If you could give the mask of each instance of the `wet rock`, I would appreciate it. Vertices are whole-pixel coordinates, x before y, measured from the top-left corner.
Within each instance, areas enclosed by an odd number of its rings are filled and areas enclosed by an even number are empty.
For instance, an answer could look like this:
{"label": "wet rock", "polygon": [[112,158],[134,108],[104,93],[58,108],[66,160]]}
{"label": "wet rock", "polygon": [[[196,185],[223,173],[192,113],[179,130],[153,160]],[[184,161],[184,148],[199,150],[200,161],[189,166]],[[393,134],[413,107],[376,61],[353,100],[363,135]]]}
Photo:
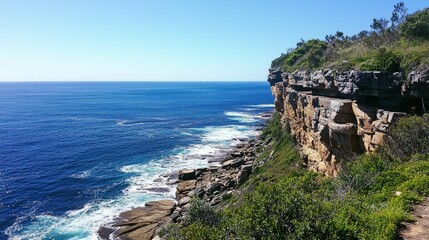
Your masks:
{"label": "wet rock", "polygon": [[207,169],[209,168],[200,168],[195,170],[195,175],[196,177],[200,177],[209,170]]}
{"label": "wet rock", "polygon": [[100,239],[105,240],[109,240],[110,233],[111,235],[115,230],[115,229],[103,226],[101,227],[100,227],[97,233],[100,238]]}
{"label": "wet rock", "polygon": [[179,172],[179,180],[185,181],[188,180],[194,180],[196,176],[195,171],[194,169],[184,169]]}

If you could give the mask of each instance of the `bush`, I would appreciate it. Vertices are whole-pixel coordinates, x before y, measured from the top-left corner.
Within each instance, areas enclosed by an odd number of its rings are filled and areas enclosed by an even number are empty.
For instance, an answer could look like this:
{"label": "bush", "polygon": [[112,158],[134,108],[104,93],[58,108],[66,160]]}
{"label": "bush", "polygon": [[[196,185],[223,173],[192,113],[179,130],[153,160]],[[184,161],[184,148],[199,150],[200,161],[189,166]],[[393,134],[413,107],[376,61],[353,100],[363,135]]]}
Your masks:
{"label": "bush", "polygon": [[285,179],[273,184],[260,185],[252,194],[247,195],[245,199],[239,207],[232,212],[231,217],[232,226],[235,226],[234,231],[239,239],[327,239],[331,236],[330,232],[332,208],[328,201],[324,202],[325,192],[322,191],[323,181],[318,180],[318,175],[313,173],[308,172],[300,177]]}
{"label": "bush", "polygon": [[190,207],[185,217],[185,224],[188,225],[194,223],[200,223],[204,225],[212,227],[220,225],[221,221],[221,216],[219,212],[217,210],[210,206],[210,204],[203,200],[202,200],[195,198],[196,199],[192,199],[190,203]]}
{"label": "bush", "polygon": [[313,39],[308,41],[302,41],[298,43],[296,48],[288,51],[288,53],[284,54],[277,58],[272,61],[271,66],[273,68],[279,68],[281,67],[283,71],[293,71],[299,69],[306,68],[313,69],[319,67],[323,62],[325,51],[327,48],[327,43],[323,41],[317,39]]}
{"label": "bush", "polygon": [[319,67],[323,61],[324,53],[327,47],[327,43],[317,39],[313,39],[303,43],[301,47],[296,48],[285,60],[283,67],[284,70],[291,71],[299,69],[313,69]]}
{"label": "bush", "polygon": [[394,158],[406,160],[416,154],[429,154],[429,114],[426,114],[422,116],[415,116],[407,117],[399,119],[393,127],[388,135],[385,139],[385,150],[388,155]]}
{"label": "bush", "polygon": [[401,63],[401,58],[397,55],[394,53],[390,51],[386,51],[386,49],[385,48],[381,48],[376,56],[366,61],[361,65],[360,69],[364,71],[381,71],[398,72],[402,69],[400,69]]}
{"label": "bush", "polygon": [[429,40],[429,8],[417,12],[411,15],[407,18],[405,22],[400,25],[400,35],[405,38],[412,40],[414,39],[421,40]]}
{"label": "bush", "polygon": [[355,159],[344,164],[343,165],[335,182],[335,189],[339,197],[342,198],[354,192],[360,194],[367,193],[370,188],[375,184],[377,180],[377,176],[385,170],[388,166],[387,162],[382,158],[378,155],[374,154],[368,155],[363,155]]}

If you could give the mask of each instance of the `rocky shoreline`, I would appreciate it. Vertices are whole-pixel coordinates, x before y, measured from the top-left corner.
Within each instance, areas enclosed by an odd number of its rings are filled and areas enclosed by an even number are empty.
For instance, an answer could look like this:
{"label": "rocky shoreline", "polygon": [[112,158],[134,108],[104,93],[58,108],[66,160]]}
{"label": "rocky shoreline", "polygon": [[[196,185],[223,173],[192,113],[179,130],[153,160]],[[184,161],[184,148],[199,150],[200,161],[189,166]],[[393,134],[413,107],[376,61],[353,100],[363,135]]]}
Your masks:
{"label": "rocky shoreline", "polygon": [[[184,220],[186,213],[190,206],[190,202],[192,198],[197,198],[202,199],[208,202],[213,206],[219,205],[224,196],[230,196],[237,193],[237,188],[242,184],[248,180],[252,172],[259,164],[255,161],[257,157],[257,150],[263,146],[262,140],[258,137],[255,139],[239,139],[240,143],[233,147],[231,151],[224,155],[225,156],[217,159],[218,165],[195,169],[183,169],[177,173],[172,173],[167,176],[171,184],[177,184],[176,189],[175,199],[169,199],[147,202],[144,207],[140,207],[121,213],[113,222],[108,225],[100,227],[98,231],[99,238],[105,240],[111,239],[132,240],[145,240],[160,239],[157,234],[163,226],[171,222],[180,223]],[[270,112],[262,115],[263,119],[270,119],[272,115]]]}

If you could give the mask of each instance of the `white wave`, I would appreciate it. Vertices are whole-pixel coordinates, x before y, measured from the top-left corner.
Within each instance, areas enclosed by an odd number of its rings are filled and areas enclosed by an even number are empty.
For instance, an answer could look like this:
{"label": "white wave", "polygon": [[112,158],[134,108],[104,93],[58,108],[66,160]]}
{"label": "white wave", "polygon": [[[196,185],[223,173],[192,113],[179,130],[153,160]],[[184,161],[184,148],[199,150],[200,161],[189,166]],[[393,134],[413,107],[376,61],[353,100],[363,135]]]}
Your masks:
{"label": "white wave", "polygon": [[86,178],[90,176],[91,172],[90,170],[87,170],[85,171],[69,175],[71,176],[69,177],[80,179]]}
{"label": "white wave", "polygon": [[255,136],[258,132],[249,127],[237,125],[230,125],[226,126],[215,126],[196,129],[192,129],[193,133],[200,133],[201,143],[192,145],[174,150],[176,153],[161,159],[157,159],[141,164],[137,164],[122,166],[119,170],[124,173],[133,175],[126,180],[129,185],[123,191],[121,195],[109,200],[101,200],[88,203],[83,208],[67,212],[62,216],[42,215],[36,216],[30,225],[23,226],[19,221],[7,229],[6,234],[12,239],[84,239],[93,240],[98,239],[97,232],[100,226],[112,220],[120,213],[142,205],[148,201],[169,198],[173,199],[175,194],[175,185],[172,185],[167,182],[168,178],[165,174],[175,172],[181,169],[208,167],[208,158],[217,156],[222,153],[232,145],[237,144],[236,139],[247,138]]}
{"label": "white wave", "polygon": [[181,132],[180,134],[189,136],[193,136],[193,134],[186,132]]}
{"label": "white wave", "polygon": [[229,119],[235,120],[242,123],[251,123],[259,121],[260,117],[260,116],[247,113],[243,112],[225,112],[224,114],[229,117],[231,118]]}
{"label": "white wave", "polygon": [[258,108],[273,108],[276,106],[273,104],[258,104],[256,105],[248,105],[249,107]]}
{"label": "white wave", "polygon": [[240,108],[238,109],[244,111],[248,112],[258,110],[258,108],[252,108],[249,107],[245,108]]}
{"label": "white wave", "polygon": [[125,126],[123,127],[131,126],[142,125],[146,123],[142,121],[136,121],[124,120],[120,120],[122,121],[117,121],[116,124],[118,126]]}
{"label": "white wave", "polygon": [[203,142],[211,142],[224,143],[239,138],[247,138],[258,135],[257,134],[257,132],[251,128],[246,126],[236,125],[227,125],[229,126],[215,127],[208,127],[204,128],[205,133],[203,134],[202,138]]}

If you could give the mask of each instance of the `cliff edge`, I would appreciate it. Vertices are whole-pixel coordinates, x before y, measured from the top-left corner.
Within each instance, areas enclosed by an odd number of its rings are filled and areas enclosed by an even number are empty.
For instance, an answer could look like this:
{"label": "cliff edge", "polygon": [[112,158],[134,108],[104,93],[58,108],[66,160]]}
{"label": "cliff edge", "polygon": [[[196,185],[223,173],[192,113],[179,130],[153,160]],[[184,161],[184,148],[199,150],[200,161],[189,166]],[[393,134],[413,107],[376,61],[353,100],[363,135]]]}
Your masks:
{"label": "cliff edge", "polygon": [[330,69],[315,71],[295,71],[291,73],[270,69],[268,79],[274,99],[276,111],[281,114],[281,121],[283,125],[290,133],[299,146],[301,154],[308,168],[328,176],[336,176],[338,172],[338,163],[355,155],[367,152],[373,152],[382,145],[385,135],[394,122],[399,118],[411,114],[423,114],[429,107],[429,68],[412,71],[405,78],[401,72],[364,71],[354,70],[340,72]]}

